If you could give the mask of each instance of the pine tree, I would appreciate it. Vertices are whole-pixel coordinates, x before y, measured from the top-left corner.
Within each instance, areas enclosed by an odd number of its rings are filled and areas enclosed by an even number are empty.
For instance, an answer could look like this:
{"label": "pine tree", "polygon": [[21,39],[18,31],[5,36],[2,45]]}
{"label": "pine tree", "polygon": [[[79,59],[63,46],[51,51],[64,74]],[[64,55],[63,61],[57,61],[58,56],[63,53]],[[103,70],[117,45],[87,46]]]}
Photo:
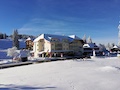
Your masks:
{"label": "pine tree", "polygon": [[86,39],[86,35],[84,35],[83,38],[84,43],[87,43]]}
{"label": "pine tree", "polygon": [[99,44],[99,47],[100,51],[105,51],[106,49],[105,45],[103,44]]}
{"label": "pine tree", "polygon": [[112,47],[109,42],[106,46],[106,48],[109,52],[112,48]]}
{"label": "pine tree", "polygon": [[3,35],[4,34],[0,33],[0,39],[3,39]]}
{"label": "pine tree", "polygon": [[92,43],[92,40],[90,36],[89,36],[87,40],[87,43]]}
{"label": "pine tree", "polygon": [[11,47],[13,48],[8,48],[7,52],[7,56],[14,57],[15,54],[16,56],[17,52],[16,53],[17,48],[15,47]]}
{"label": "pine tree", "polygon": [[3,39],[6,39],[7,35],[5,34],[3,34]]}
{"label": "pine tree", "polygon": [[18,37],[18,33],[17,29],[13,31],[13,37],[12,35],[13,43],[13,47],[17,47],[18,50],[19,48],[19,44]]}

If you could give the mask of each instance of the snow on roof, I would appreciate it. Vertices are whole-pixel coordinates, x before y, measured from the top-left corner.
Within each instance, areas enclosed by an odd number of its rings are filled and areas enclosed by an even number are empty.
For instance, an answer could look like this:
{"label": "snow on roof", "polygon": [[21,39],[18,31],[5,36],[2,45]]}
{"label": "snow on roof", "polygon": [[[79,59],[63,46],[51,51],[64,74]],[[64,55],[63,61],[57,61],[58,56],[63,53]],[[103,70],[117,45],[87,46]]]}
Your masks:
{"label": "snow on roof", "polygon": [[25,40],[27,41],[32,40],[33,42],[34,39],[30,37],[29,37]]}
{"label": "snow on roof", "polygon": [[120,48],[120,47],[116,45],[112,48]]}
{"label": "snow on roof", "polygon": [[31,40],[32,40],[30,37],[26,39],[26,41]]}
{"label": "snow on roof", "polygon": [[86,43],[88,44],[84,44],[83,47],[86,48],[98,48],[98,46],[94,43]]}
{"label": "snow on roof", "polygon": [[51,39],[55,38],[60,40],[61,41],[64,39],[66,39],[70,41],[70,42],[74,40],[75,39],[77,39],[82,40],[80,38],[74,35],[73,37],[73,35],[71,36],[58,35],[46,34],[42,34],[33,41],[36,42],[40,40],[41,39],[46,39],[47,41],[51,41]]}
{"label": "snow on roof", "polygon": [[78,36],[74,35],[70,35],[69,37],[75,39],[81,40]]}
{"label": "snow on roof", "polygon": [[33,42],[36,42],[40,40],[40,39],[44,39],[44,34],[41,34],[40,36],[36,38]]}

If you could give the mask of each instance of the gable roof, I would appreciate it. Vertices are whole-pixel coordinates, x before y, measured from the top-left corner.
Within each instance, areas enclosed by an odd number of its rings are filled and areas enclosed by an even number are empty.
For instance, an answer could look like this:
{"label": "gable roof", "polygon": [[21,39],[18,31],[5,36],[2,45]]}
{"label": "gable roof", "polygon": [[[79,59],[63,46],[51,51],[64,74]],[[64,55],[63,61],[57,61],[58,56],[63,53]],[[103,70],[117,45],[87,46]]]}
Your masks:
{"label": "gable roof", "polygon": [[70,37],[71,36],[58,35],[46,34],[42,34],[33,41],[36,42],[40,40],[41,39],[46,39],[47,41],[51,41],[51,39],[55,38],[60,40],[61,41],[64,39],[66,39],[70,41],[71,42],[75,39],[83,40],[77,37],[78,36]]}

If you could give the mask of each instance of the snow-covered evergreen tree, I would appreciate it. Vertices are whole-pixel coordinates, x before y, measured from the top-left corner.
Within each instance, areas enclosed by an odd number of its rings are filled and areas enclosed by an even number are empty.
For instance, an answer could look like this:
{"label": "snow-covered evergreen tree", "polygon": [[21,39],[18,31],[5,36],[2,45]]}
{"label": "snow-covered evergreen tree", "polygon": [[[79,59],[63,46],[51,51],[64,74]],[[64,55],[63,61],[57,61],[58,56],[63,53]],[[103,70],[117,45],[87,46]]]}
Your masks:
{"label": "snow-covered evergreen tree", "polygon": [[83,38],[84,43],[87,43],[86,39],[86,35],[84,35]]}
{"label": "snow-covered evergreen tree", "polygon": [[114,43],[110,44],[112,45],[112,49],[115,45]]}
{"label": "snow-covered evergreen tree", "polygon": [[106,46],[106,48],[109,52],[112,48],[112,47],[109,42]]}
{"label": "snow-covered evergreen tree", "polygon": [[3,39],[6,39],[7,35],[5,34],[3,34]]}
{"label": "snow-covered evergreen tree", "polygon": [[104,44],[99,44],[99,47],[100,51],[106,51],[106,48]]}
{"label": "snow-covered evergreen tree", "polygon": [[14,57],[15,55],[16,54],[17,54],[16,50],[18,49],[15,47],[11,47],[13,48],[9,48],[7,51],[7,56]]}
{"label": "snow-covered evergreen tree", "polygon": [[12,35],[13,43],[13,47],[17,47],[18,50],[19,48],[19,43],[18,38],[19,40],[18,36],[18,32],[17,29],[13,31],[13,37]]}
{"label": "snow-covered evergreen tree", "polygon": [[87,43],[92,43],[92,40],[90,36],[89,36],[87,40]]}

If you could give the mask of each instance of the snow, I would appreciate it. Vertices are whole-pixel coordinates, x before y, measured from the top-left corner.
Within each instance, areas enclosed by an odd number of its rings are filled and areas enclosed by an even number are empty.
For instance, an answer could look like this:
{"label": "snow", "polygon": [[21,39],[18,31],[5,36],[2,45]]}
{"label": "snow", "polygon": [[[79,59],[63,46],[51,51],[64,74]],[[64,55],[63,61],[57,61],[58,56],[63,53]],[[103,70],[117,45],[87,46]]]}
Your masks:
{"label": "snow", "polygon": [[[120,80],[120,58],[115,57],[111,57],[105,58],[107,57],[100,58],[96,58],[98,57],[91,59],[87,59],[83,61],[82,59],[66,60],[50,62],[40,63],[30,64],[32,65],[21,66],[3,69],[0,68],[0,89],[3,90],[35,90],[60,90],[120,90],[120,84],[119,86]],[[0,64],[7,63],[11,63],[12,61],[13,60],[9,57],[7,57],[7,49],[12,47],[12,41],[8,39],[4,40],[5,39],[0,39]],[[23,45],[24,47],[24,41],[21,40],[20,43],[21,47]]]}
{"label": "snow", "polygon": [[116,45],[112,48],[120,48],[120,47]]}
{"label": "snow", "polygon": [[[6,59],[10,59],[12,57],[8,57],[7,54],[7,50],[8,48],[12,48],[12,40],[10,39],[0,39],[0,60],[3,59],[1,60]],[[25,44],[24,40],[21,40],[20,38],[19,42],[20,48],[25,48]]]}
{"label": "snow", "polygon": [[[2,50],[7,49],[12,47],[12,40],[10,39],[0,39],[0,50]],[[25,41],[20,39],[19,42],[20,49],[21,48],[25,48],[26,44],[25,46]]]}
{"label": "snow", "polygon": [[86,48],[100,48],[94,43],[87,43],[89,44],[84,44],[83,47]]}
{"label": "snow", "polygon": [[6,59],[10,59],[12,57],[7,56],[7,50],[0,50],[0,60],[3,59],[1,60]]}
{"label": "snow", "polygon": [[31,40],[32,40],[30,37],[26,39],[26,41]]}
{"label": "snow", "polygon": [[7,49],[12,47],[12,40],[10,39],[0,39],[0,50]]}
{"label": "snow", "polygon": [[74,39],[81,40],[83,40],[78,37],[79,36],[74,35],[70,35],[69,37]]}
{"label": "snow", "polygon": [[70,60],[58,61],[41,63],[23,66],[15,67],[11,68],[3,69],[0,70],[0,89],[3,90],[25,90],[23,89],[32,90],[55,90],[120,90],[120,84],[119,86],[120,80],[120,59],[116,57],[110,57],[108,58],[102,58],[86,59],[84,62],[82,59]]}

